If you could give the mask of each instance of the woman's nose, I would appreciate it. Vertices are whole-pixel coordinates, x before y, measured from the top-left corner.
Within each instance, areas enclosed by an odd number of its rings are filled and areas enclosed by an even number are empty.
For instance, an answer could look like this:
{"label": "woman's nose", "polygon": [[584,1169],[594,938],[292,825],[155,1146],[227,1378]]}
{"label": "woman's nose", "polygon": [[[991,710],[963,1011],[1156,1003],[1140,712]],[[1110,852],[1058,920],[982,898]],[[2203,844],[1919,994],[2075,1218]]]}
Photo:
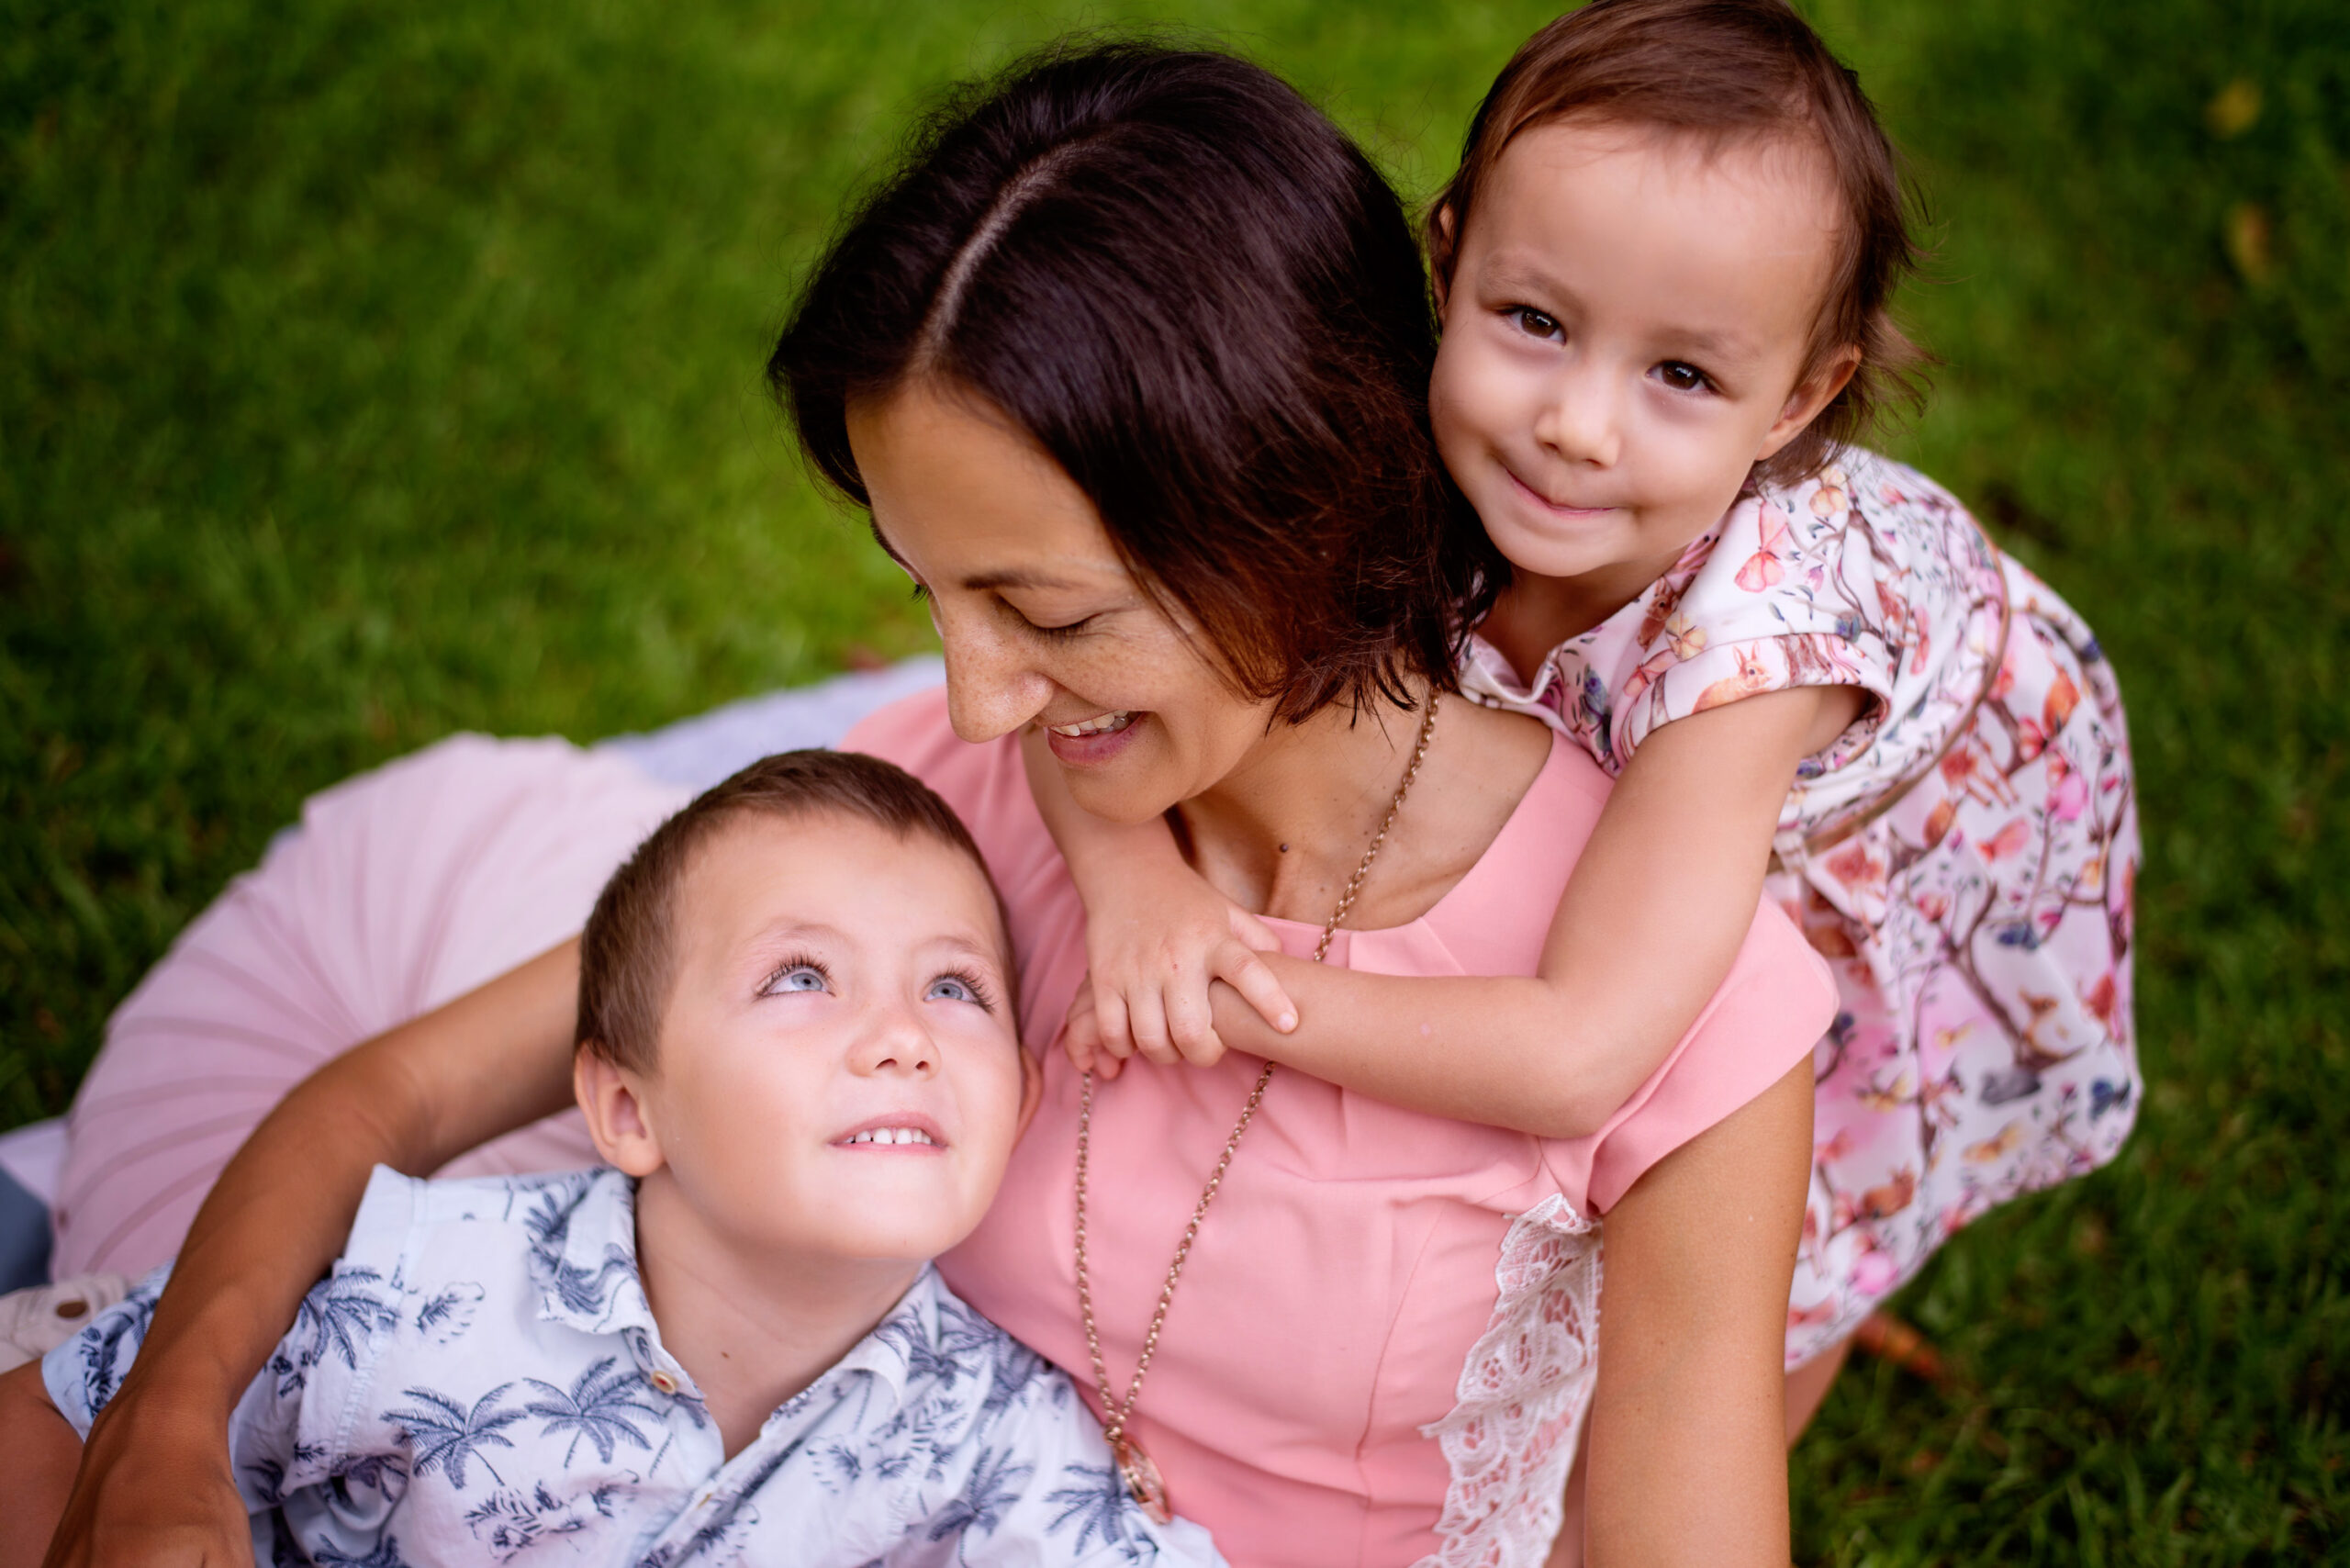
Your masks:
{"label": "woman's nose", "polygon": [[1020,730],[1043,711],[1053,694],[1050,679],[1031,666],[1019,649],[992,627],[979,623],[979,618],[941,612],[935,617],[943,642],[951,723],[959,739],[978,745]]}
{"label": "woman's nose", "polygon": [[1620,454],[1621,434],[1617,391],[1612,377],[1600,372],[1599,367],[1578,364],[1561,371],[1550,387],[1536,421],[1536,438],[1568,462],[1602,467],[1613,466]]}

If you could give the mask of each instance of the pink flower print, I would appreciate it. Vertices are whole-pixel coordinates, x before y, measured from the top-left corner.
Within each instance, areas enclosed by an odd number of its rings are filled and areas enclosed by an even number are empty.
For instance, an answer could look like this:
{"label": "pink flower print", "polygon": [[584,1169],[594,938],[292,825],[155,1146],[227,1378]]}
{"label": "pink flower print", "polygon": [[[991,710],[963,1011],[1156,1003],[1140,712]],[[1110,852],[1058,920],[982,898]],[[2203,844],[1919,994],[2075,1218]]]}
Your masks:
{"label": "pink flower print", "polygon": [[1980,848],[1986,858],[1995,861],[2018,854],[2030,843],[2031,833],[2028,823],[2022,817],[2012,820],[1990,839],[1982,843]]}
{"label": "pink flower print", "polygon": [[2028,762],[2036,759],[2046,747],[2047,735],[2038,721],[2029,717],[2017,721],[2017,748],[2019,760]]}
{"label": "pink flower print", "polygon": [[2070,823],[2078,819],[2087,807],[2088,790],[2084,777],[2067,765],[2061,753],[2050,753],[2048,772],[2052,787],[2047,810],[2052,820],[2062,823]]}
{"label": "pink flower print", "polygon": [[1850,1277],[1854,1289],[1858,1294],[1872,1297],[1881,1296],[1891,1291],[1898,1277],[1898,1268],[1894,1259],[1883,1250],[1872,1248],[1853,1261]]}
{"label": "pink flower print", "polygon": [[1740,588],[1756,594],[1783,581],[1785,570],[1779,553],[1791,540],[1788,517],[1774,502],[1763,501],[1759,509],[1759,548],[1740,568],[1735,579]]}
{"label": "pink flower print", "polygon": [[2043,722],[2046,733],[2053,736],[2065,723],[2077,705],[2079,697],[2078,689],[2069,675],[2060,669],[2046,696],[2043,708]]}

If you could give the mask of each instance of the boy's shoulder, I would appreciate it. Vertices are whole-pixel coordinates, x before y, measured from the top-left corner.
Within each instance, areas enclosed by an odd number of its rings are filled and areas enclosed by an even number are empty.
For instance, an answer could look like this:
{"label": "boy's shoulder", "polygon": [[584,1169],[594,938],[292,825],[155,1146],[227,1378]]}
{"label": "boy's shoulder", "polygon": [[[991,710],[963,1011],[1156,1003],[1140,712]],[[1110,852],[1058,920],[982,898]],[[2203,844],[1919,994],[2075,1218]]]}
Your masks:
{"label": "boy's shoulder", "polygon": [[843,1369],[872,1372],[893,1385],[901,1409],[927,1408],[933,1419],[976,1432],[979,1428],[1077,1417],[1091,1422],[1065,1373],[957,1295],[933,1266],[926,1266],[901,1301],[841,1364]]}

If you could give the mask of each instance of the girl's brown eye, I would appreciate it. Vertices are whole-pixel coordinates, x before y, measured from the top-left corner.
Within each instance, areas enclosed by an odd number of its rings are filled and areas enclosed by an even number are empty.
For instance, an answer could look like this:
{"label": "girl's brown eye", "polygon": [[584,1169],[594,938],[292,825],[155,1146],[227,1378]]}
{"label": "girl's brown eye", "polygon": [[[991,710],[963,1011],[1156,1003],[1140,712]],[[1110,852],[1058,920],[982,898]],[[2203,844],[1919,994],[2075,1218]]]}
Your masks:
{"label": "girl's brown eye", "polygon": [[1561,334],[1557,321],[1540,311],[1528,308],[1512,308],[1508,314],[1515,318],[1519,329],[1531,336],[1541,339],[1552,339]]}
{"label": "girl's brown eye", "polygon": [[1675,390],[1693,391],[1706,387],[1708,384],[1703,372],[1684,362],[1666,362],[1658,367],[1658,374],[1666,385]]}

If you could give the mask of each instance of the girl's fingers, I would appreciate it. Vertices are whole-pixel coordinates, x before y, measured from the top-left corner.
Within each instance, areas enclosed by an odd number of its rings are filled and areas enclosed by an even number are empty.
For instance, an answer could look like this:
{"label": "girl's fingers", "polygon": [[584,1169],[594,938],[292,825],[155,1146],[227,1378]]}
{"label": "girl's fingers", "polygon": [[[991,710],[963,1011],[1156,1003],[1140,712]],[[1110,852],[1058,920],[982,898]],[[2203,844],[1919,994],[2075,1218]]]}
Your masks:
{"label": "girl's fingers", "polygon": [[1174,1065],[1181,1059],[1171,1042],[1162,997],[1157,992],[1145,988],[1127,1000],[1128,1020],[1136,1051],[1147,1060],[1162,1067]]}
{"label": "girl's fingers", "polygon": [[1203,973],[1196,983],[1168,991],[1163,998],[1172,1044],[1185,1060],[1197,1067],[1211,1067],[1224,1055],[1225,1046],[1214,1026],[1207,990],[1212,976]]}
{"label": "girl's fingers", "polygon": [[1228,914],[1232,935],[1248,948],[1257,952],[1278,951],[1281,946],[1278,936],[1261,919],[1236,904],[1228,905]]}
{"label": "girl's fingers", "polygon": [[1130,1055],[1135,1048],[1127,1006],[1124,995],[1116,990],[1098,985],[1080,987],[1081,993],[1090,995],[1099,1053],[1115,1062]]}
{"label": "girl's fingers", "polygon": [[1218,948],[1211,976],[1233,986],[1268,1025],[1284,1035],[1297,1028],[1297,1009],[1270,969],[1256,952],[1236,941]]}

